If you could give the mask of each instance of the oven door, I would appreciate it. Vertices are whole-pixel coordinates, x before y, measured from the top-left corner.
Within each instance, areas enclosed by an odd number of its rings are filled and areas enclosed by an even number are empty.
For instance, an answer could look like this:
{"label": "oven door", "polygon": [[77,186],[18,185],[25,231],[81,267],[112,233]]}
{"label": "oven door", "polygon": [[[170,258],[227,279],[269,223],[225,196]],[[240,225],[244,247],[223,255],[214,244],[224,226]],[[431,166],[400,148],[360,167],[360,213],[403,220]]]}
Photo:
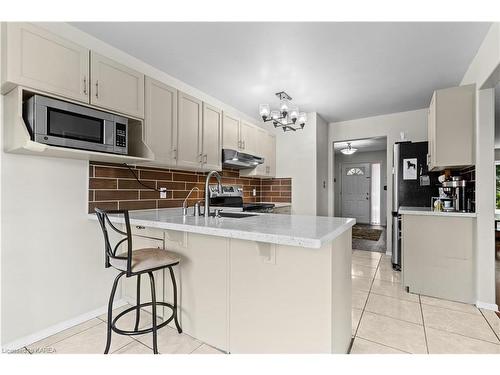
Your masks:
{"label": "oven door", "polygon": [[85,107],[40,96],[35,97],[36,123],[34,134],[35,141],[51,145],[105,152],[114,152],[115,129],[114,116],[104,112]]}

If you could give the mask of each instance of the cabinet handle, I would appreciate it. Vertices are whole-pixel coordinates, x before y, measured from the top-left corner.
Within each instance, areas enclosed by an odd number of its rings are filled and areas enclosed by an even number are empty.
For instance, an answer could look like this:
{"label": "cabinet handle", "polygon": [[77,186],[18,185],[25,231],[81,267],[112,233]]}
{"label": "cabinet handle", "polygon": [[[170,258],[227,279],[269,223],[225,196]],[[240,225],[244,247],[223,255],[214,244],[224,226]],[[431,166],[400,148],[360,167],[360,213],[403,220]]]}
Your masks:
{"label": "cabinet handle", "polygon": [[96,89],[96,98],[99,98],[99,83],[97,79],[96,81],[96,85],[95,83]]}
{"label": "cabinet handle", "polygon": [[202,165],[203,161],[203,153],[200,153],[199,156],[199,161]]}
{"label": "cabinet handle", "polygon": [[87,90],[87,83],[86,76],[84,76],[83,79],[83,84],[84,86],[83,91],[84,95],[87,95],[88,91]]}
{"label": "cabinet handle", "polygon": [[172,150],[173,154],[173,159],[176,160],[177,160],[177,149],[175,148]]}
{"label": "cabinet handle", "polygon": [[145,226],[138,225],[137,227],[136,225],[136,229],[141,230],[145,229]]}

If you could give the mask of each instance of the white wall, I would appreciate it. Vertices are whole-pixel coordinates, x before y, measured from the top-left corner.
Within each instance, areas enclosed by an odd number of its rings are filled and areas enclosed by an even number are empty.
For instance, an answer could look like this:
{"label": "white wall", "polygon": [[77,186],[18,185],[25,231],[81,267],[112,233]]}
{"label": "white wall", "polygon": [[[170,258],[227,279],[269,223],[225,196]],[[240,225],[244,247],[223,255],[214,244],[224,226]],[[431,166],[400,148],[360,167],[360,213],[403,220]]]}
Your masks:
{"label": "white wall", "polygon": [[[333,187],[335,157],[333,150],[333,142],[387,136],[387,158],[386,173],[389,182],[392,174],[392,152],[394,143],[400,138],[400,132],[405,132],[407,140],[416,141],[427,141],[427,109],[416,110],[372,117],[329,124],[329,181]],[[387,218],[391,217],[392,203],[392,183],[387,183],[387,201],[386,214]],[[391,252],[392,244],[392,230],[391,225],[387,225],[387,253]],[[334,211],[334,190],[332,187],[329,191],[329,215],[333,215]]]}
{"label": "white wall", "polygon": [[319,216],[328,216],[328,192],[329,188],[328,171],[328,123],[318,115],[317,118],[316,130],[317,156],[317,174],[316,183],[317,195],[316,214]]}
{"label": "white wall", "polygon": [[[102,237],[98,229],[98,222],[87,220],[88,163],[84,161],[7,154],[2,151],[0,155],[1,175],[1,288],[1,319],[2,325],[1,346],[15,342],[19,343],[33,335],[45,332],[55,326],[105,306],[111,287],[111,281],[114,271],[104,269]],[[260,125],[255,119],[184,83],[96,39],[65,23],[42,23],[44,27],[55,33],[138,70],[156,79],[171,85],[244,119]],[[311,126],[305,133],[315,132],[315,126]],[[0,124],[3,130],[3,116]]]}
{"label": "white wall", "polygon": [[476,84],[476,142],[475,153],[476,161],[476,209],[477,213],[476,226],[476,258],[477,280],[476,285],[478,306],[493,309],[498,309],[495,300],[495,257],[494,252],[495,242],[493,225],[495,212],[495,169],[494,162],[495,158],[494,145],[494,88],[500,80],[500,23],[494,23],[482,43],[477,54],[471,63],[460,85]]}
{"label": "white wall", "polygon": [[303,130],[284,132],[278,129],[276,142],[277,146],[276,153],[276,161],[277,177],[292,177],[292,213],[304,215],[316,215],[317,177],[317,132],[316,128],[317,124],[316,113],[307,113],[308,120]]}
{"label": "white wall", "polygon": [[351,155],[345,155],[338,153],[335,154],[334,178],[335,176],[334,185],[334,216],[341,216],[341,199],[340,192],[342,187],[341,172],[342,171],[341,166],[342,163],[381,163],[380,190],[380,206],[381,204],[380,221],[381,225],[386,225],[387,221],[387,212],[385,208],[387,207],[387,192],[383,188],[387,183],[387,150],[380,150],[382,151],[361,152],[357,152]]}

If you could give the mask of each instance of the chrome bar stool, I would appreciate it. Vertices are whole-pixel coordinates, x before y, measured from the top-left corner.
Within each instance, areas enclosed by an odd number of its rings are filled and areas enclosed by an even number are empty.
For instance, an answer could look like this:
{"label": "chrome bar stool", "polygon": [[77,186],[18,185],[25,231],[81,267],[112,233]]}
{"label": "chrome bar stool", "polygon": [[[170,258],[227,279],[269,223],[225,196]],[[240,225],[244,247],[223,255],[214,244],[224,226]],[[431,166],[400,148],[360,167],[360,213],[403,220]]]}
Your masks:
{"label": "chrome bar stool", "polygon": [[[105,210],[95,209],[104,237],[105,251],[105,268],[113,267],[120,272],[114,280],[108,305],[107,334],[107,340],[104,355],[110,350],[112,330],[118,334],[131,336],[149,333],[153,333],[153,352],[157,355],[157,331],[174,320],[178,333],[182,333],[177,314],[177,287],[173,267],[179,264],[180,259],[176,254],[162,249],[154,248],[132,249],[132,237],[130,225],[129,214],[127,210]],[[120,312],[113,320],[112,315],[113,302],[119,279],[123,276],[130,277],[137,276],[137,305]],[[167,267],[169,271],[173,286],[173,304],[160,301],[156,301],[155,284],[153,271],[161,270]],[[141,276],[144,272],[148,274],[151,287],[151,302],[140,303],[140,290]],[[134,311],[136,312],[136,317],[134,330],[122,330],[116,327],[118,320],[125,315]],[[152,327],[139,330],[140,314],[140,309],[150,305],[152,309]],[[164,306],[172,309],[172,315],[161,324],[157,325],[157,306]],[[114,215],[123,216],[125,224],[125,232],[119,229],[111,223],[108,215]],[[108,231],[108,227],[124,237],[116,243],[114,247],[111,246]],[[120,245],[126,243],[126,251],[116,254]]]}

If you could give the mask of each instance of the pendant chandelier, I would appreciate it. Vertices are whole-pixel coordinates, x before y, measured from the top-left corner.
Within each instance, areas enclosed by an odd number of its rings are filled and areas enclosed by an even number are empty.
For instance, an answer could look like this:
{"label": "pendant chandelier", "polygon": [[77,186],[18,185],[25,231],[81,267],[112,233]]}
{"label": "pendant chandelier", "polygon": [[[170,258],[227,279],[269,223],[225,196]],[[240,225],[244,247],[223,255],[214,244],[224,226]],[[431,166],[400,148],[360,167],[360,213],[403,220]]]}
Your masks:
{"label": "pendant chandelier", "polygon": [[261,104],[259,107],[259,113],[264,122],[272,121],[275,128],[281,127],[284,132],[289,131],[295,131],[301,129],[303,129],[307,120],[307,116],[305,112],[299,112],[298,107],[291,104],[292,99],[286,92],[282,91],[275,94],[280,100],[279,110],[271,110],[269,104]]}
{"label": "pendant chandelier", "polygon": [[340,150],[340,152],[344,154],[345,155],[350,155],[354,154],[357,150],[357,149],[352,147],[350,142],[348,142],[347,145],[347,147]]}

